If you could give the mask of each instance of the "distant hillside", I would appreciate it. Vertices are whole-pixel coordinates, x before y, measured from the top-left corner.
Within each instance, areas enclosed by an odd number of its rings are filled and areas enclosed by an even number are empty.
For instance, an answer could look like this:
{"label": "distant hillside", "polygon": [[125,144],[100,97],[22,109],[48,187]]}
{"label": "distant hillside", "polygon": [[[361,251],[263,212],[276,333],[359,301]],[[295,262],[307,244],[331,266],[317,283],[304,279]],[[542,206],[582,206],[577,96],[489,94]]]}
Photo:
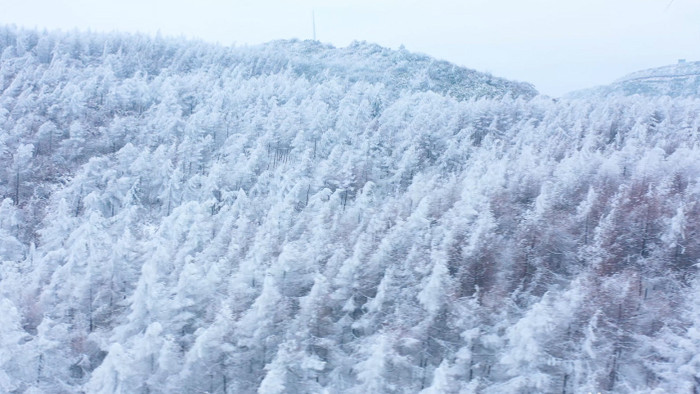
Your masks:
{"label": "distant hillside", "polygon": [[637,94],[648,96],[693,97],[700,97],[700,62],[680,62],[676,64],[635,72],[616,81],[610,85],[572,92],[567,96],[573,98],[582,98],[594,96],[627,96]]}

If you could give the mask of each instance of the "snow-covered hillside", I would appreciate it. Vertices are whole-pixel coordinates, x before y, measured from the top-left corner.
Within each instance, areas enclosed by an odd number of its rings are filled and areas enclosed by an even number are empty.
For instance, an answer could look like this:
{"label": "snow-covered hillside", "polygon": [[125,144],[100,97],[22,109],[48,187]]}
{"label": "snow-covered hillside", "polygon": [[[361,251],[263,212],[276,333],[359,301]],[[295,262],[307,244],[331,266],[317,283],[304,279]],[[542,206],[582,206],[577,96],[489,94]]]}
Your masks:
{"label": "snow-covered hillside", "polygon": [[638,94],[648,96],[695,97],[700,96],[700,62],[689,62],[681,61],[677,64],[639,71],[626,76],[609,85],[569,93],[569,98],[592,98],[598,96],[622,96]]}
{"label": "snow-covered hillside", "polygon": [[461,99],[488,97],[492,98],[501,97],[508,94],[514,97],[532,98],[538,93],[531,84],[514,82],[454,65],[444,61],[438,61],[427,56],[409,52],[404,49],[397,51],[362,42],[356,42],[345,48],[337,48],[312,41],[277,41],[258,47],[254,47],[249,51],[240,51],[238,62],[252,63],[251,75],[275,73],[284,68],[292,70],[295,75],[302,76],[313,82],[325,79],[329,76],[336,77],[354,82],[363,81],[375,84],[382,83],[386,89],[395,91],[408,90],[416,92],[431,91]]}
{"label": "snow-covered hillside", "polygon": [[694,392],[700,379],[700,283],[696,266],[700,253],[700,100],[692,98],[626,97],[555,101],[538,95],[530,85],[510,82],[410,53],[360,43],[341,50],[313,42],[286,41],[235,49],[188,41],[120,35],[42,33],[1,28],[0,41],[0,196],[0,391],[19,393],[359,393]]}

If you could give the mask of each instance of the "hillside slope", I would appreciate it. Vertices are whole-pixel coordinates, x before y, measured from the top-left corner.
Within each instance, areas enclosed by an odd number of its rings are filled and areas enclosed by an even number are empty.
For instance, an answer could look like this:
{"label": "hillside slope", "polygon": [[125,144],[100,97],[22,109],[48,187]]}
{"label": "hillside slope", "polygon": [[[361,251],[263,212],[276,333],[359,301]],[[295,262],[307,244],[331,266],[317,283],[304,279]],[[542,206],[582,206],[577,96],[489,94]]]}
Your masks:
{"label": "hillside slope", "polygon": [[404,49],[396,51],[363,42],[356,42],[345,48],[337,48],[317,42],[292,40],[272,42],[243,52],[242,61],[254,63],[251,74],[276,72],[283,68],[289,68],[295,75],[303,76],[313,82],[317,82],[329,76],[347,79],[353,82],[363,81],[375,84],[380,82],[388,90],[398,91],[407,89],[416,92],[431,91],[461,99],[488,97],[497,98],[508,94],[514,97],[532,98],[538,93],[531,84],[507,80],[431,58],[427,56],[409,52]]}
{"label": "hillside slope", "polygon": [[16,393],[289,393],[344,392],[351,393],[690,392],[697,389],[700,312],[697,264],[700,257],[700,132],[700,100],[627,97],[554,102],[524,86],[450,66],[424,57],[362,44],[339,50],[308,42],[277,42],[253,48],[230,49],[195,42],[116,35],[38,33],[0,28],[0,160],[0,262],[0,391]]}
{"label": "hillside slope", "polygon": [[637,94],[647,96],[692,97],[700,97],[700,62],[683,62],[677,64],[639,71],[626,76],[609,85],[573,92],[567,95],[571,98],[589,98],[597,96],[625,96]]}

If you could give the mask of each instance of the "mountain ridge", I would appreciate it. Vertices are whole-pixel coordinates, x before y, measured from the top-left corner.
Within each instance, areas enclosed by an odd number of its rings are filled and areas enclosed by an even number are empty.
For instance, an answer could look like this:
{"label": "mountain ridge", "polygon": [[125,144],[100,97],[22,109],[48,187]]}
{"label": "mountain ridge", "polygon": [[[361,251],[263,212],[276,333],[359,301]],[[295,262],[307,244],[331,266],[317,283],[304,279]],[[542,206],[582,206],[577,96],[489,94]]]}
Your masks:
{"label": "mountain ridge", "polygon": [[[512,81],[436,59],[424,54],[410,52],[404,49],[394,50],[371,43],[356,41],[346,47],[336,48],[331,45],[307,40],[280,40],[254,46],[275,53],[278,47],[293,48],[292,54],[298,54],[290,59],[290,67],[300,75],[314,76],[318,74],[314,70],[321,65],[323,70],[334,75],[340,75],[353,81],[361,79],[372,83],[381,82],[387,85],[409,88],[421,91],[431,90],[460,99],[484,97],[500,97],[507,93],[515,97],[531,98],[538,94],[532,84]],[[418,68],[419,73],[411,71]]]}
{"label": "mountain ridge", "polygon": [[574,98],[580,98],[609,95],[624,96],[636,94],[648,96],[691,97],[700,97],[700,62],[686,62],[641,70],[631,73],[615,81],[611,84],[571,92],[565,97]]}

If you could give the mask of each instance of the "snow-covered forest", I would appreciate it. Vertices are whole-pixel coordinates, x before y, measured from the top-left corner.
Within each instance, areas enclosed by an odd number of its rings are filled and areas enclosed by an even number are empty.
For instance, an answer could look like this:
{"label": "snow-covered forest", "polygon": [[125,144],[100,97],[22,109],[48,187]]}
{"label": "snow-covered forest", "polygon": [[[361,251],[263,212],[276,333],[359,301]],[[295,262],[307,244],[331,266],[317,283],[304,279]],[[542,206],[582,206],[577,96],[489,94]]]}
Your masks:
{"label": "snow-covered forest", "polygon": [[677,64],[640,71],[630,74],[616,81],[610,85],[586,89],[569,93],[568,98],[588,98],[592,96],[631,95],[635,94],[656,96],[685,97],[700,97],[700,62],[688,62],[684,59],[680,59]]}
{"label": "snow-covered forest", "polygon": [[539,95],[531,85],[501,79],[424,56],[361,42],[339,49],[312,41],[279,41],[260,46],[231,48],[187,40],[122,34],[50,33],[0,26],[0,382],[0,393],[557,393],[697,393],[700,389],[700,160],[700,100],[691,95],[599,95],[557,100]]}

